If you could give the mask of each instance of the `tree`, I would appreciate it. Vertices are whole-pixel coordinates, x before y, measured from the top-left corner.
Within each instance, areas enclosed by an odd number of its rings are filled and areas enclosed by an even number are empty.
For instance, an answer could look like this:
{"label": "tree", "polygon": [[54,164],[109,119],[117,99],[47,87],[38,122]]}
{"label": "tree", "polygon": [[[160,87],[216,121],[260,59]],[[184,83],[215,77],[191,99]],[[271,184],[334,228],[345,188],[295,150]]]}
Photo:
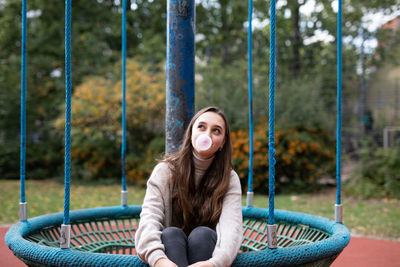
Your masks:
{"label": "tree", "polygon": [[[72,98],[72,122],[71,137],[72,145],[71,152],[73,165],[72,170],[74,175],[81,178],[91,179],[109,177],[118,177],[120,168],[121,134],[122,136],[121,117],[122,85],[118,75],[121,65],[115,63],[111,80],[100,76],[87,77],[82,84],[75,89]],[[127,65],[126,97],[127,153],[127,167],[132,168],[137,168],[138,164],[145,158],[148,147],[152,140],[163,132],[163,127],[165,104],[164,73],[151,74],[150,67],[135,60],[128,60]],[[60,138],[64,136],[64,116],[60,116],[55,123],[55,128]]]}
{"label": "tree", "polygon": [[223,64],[229,64],[235,59],[244,55],[247,47],[246,34],[243,24],[247,21],[247,1],[241,1],[222,0],[214,1],[206,0],[200,2],[196,8],[196,33],[199,38],[196,43],[197,52],[199,56],[208,58],[221,56]]}
{"label": "tree", "polygon": [[[27,153],[33,157],[27,157],[27,177],[32,177],[31,168],[36,168],[39,162],[45,163],[48,157],[63,144],[62,140],[53,138],[52,123],[59,114],[65,97],[64,66],[64,3],[59,1],[28,0],[27,41]],[[72,3],[72,30],[71,34],[72,58],[72,81],[73,89],[83,81],[84,77],[91,75],[110,76],[112,66],[121,58],[121,5],[114,0],[92,1],[77,0]],[[0,168],[4,174],[10,172],[14,178],[18,171],[19,147],[20,83],[21,17],[21,1],[13,0],[0,1],[0,80],[2,85],[0,89],[0,156],[14,159],[4,163]],[[165,14],[165,4],[151,3],[153,1],[132,1],[127,16],[127,43],[128,55],[142,55],[143,60],[156,56],[153,66],[159,67],[160,53],[165,53],[165,42],[158,43],[153,40],[160,40],[160,28],[164,32],[165,17],[159,11],[160,16],[154,16],[161,8]],[[62,154],[55,158],[54,164],[45,164],[45,169],[53,169],[49,175],[55,175],[54,167],[62,158]],[[149,45],[143,45],[143,37],[149,38]],[[34,153],[35,147],[40,147],[41,153]],[[49,140],[57,140],[55,144],[50,144]],[[134,4],[139,7],[134,10]],[[151,54],[150,46],[154,48]]]}
{"label": "tree", "polygon": [[[30,0],[28,4],[28,18],[27,129],[28,133],[27,150],[37,158],[33,162],[28,158],[28,166],[34,167],[52,157],[51,151],[62,146],[62,140],[54,139],[52,123],[60,114],[65,92],[64,77],[64,3],[59,1]],[[306,15],[302,10],[311,0],[278,1],[277,18],[277,39],[278,83],[294,80],[320,81],[321,99],[332,114],[335,109],[336,81],[336,11],[330,0],[315,1],[315,9]],[[247,87],[247,1],[235,0],[206,0],[197,2],[196,19],[196,56],[204,67],[199,65],[198,72],[203,80],[197,82],[199,101],[210,98],[201,96],[205,89],[219,92],[208,92],[216,96],[225,94],[236,88],[241,91],[240,108],[229,106],[229,102],[222,103],[231,114],[239,126],[245,122],[246,100],[243,96]],[[119,75],[112,69],[121,56],[121,1],[107,0],[87,1],[77,0],[72,3],[72,72],[73,91],[89,76],[101,76],[113,84]],[[0,157],[14,158],[13,162],[18,162],[19,107],[21,31],[21,2],[16,0],[2,0],[0,6]],[[162,64],[165,57],[166,1],[142,0],[129,0],[128,4],[127,21],[127,43],[128,55],[151,65],[150,70],[155,74],[163,71]],[[369,0],[349,0],[343,2],[343,35],[345,40],[343,52],[344,94],[354,94],[350,88],[356,88],[358,76],[356,68],[359,57],[356,45],[351,41],[357,38],[364,14],[379,11],[388,13],[399,9],[398,0],[373,1]],[[253,35],[253,55],[255,92],[261,105],[256,104],[258,114],[264,113],[267,90],[269,45],[269,1],[254,0],[254,19],[260,21],[263,27],[255,27]],[[16,167],[4,161],[7,166],[1,168],[2,173],[17,172]],[[331,38],[327,40],[314,39],[319,32],[324,32]],[[41,146],[41,153],[33,153],[33,146]],[[56,162],[62,160],[62,155],[57,157]],[[50,145],[49,140],[58,140]]]}

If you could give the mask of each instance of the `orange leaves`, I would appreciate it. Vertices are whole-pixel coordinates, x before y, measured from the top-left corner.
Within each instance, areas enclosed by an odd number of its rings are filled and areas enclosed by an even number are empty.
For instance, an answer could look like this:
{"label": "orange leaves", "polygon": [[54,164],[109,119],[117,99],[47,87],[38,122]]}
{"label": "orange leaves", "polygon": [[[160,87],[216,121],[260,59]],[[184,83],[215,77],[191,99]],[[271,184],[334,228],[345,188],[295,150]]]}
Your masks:
{"label": "orange leaves", "polygon": [[[74,90],[72,98],[72,127],[71,132],[73,169],[78,175],[86,178],[97,177],[117,177],[121,175],[120,158],[122,138],[122,82],[120,76],[121,64],[116,64],[113,71],[105,77],[95,76],[88,77],[78,86]],[[165,72],[153,73],[149,71],[149,67],[131,59],[127,62],[126,81],[126,120],[127,154],[132,153],[136,157],[127,157],[127,166],[130,161],[141,161],[140,156],[154,135],[161,133],[163,129],[165,104]],[[64,135],[64,113],[55,121],[54,126],[60,135]],[[146,171],[138,170],[134,173],[126,167],[128,174],[146,176]],[[141,168],[140,164],[134,164],[135,168]]]}
{"label": "orange leaves", "polygon": [[[332,167],[332,159],[334,159],[334,144],[327,135],[326,133],[317,129],[296,128],[292,128],[287,130],[279,130],[275,132],[275,147],[276,153],[275,158],[277,163],[275,167],[276,171],[276,181],[277,189],[284,186],[290,188],[296,184],[297,189],[304,187],[310,186],[310,183],[315,183],[317,179],[326,174]],[[254,133],[253,179],[255,190],[263,190],[267,187],[268,181],[268,132],[265,130],[266,124],[256,125]],[[249,141],[248,132],[243,130],[239,130],[232,133],[233,151],[233,161],[235,169],[243,180],[248,177],[249,155]],[[280,177],[286,178],[281,181]]]}
{"label": "orange leaves", "polygon": [[[83,83],[75,88],[72,100],[72,107],[73,127],[81,129],[86,133],[91,133],[90,128],[94,125],[99,126],[102,130],[113,131],[116,135],[121,128],[122,98],[122,84],[121,80],[114,82],[103,77],[95,77],[88,77]],[[164,120],[163,112],[165,103],[164,80],[163,74],[150,74],[147,66],[141,65],[137,62],[133,60],[128,60],[127,64],[126,87],[126,111],[127,127],[134,127],[146,125],[150,128],[154,126],[155,122],[159,123]],[[55,124],[56,128],[64,127],[62,121],[65,116],[61,116]]]}

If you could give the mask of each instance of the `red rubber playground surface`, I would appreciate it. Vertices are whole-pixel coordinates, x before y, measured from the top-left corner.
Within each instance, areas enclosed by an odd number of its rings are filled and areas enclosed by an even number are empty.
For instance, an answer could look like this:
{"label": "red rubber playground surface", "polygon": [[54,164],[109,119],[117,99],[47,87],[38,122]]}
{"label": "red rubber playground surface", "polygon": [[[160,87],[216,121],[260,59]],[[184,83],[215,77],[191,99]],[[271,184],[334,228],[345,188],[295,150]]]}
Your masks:
{"label": "red rubber playground surface", "polygon": [[[336,267],[348,266],[353,267],[361,266],[364,267],[400,267],[400,242],[387,241],[375,239],[358,237],[352,237],[350,243],[331,266]],[[0,227],[0,267],[12,267],[27,266],[15,257],[5,244],[4,239],[6,233],[9,227]]]}

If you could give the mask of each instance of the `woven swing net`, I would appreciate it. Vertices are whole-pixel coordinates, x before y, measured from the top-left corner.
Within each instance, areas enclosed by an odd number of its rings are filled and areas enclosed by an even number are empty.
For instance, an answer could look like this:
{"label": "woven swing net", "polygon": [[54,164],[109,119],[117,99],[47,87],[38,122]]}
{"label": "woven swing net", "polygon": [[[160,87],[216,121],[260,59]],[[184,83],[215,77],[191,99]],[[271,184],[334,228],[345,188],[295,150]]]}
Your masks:
{"label": "woven swing net", "polygon": [[[125,254],[132,255],[136,254],[135,249],[135,241],[134,237],[139,223],[139,216],[130,218],[108,219],[99,219],[95,220],[78,222],[71,224],[71,248],[75,250],[86,252],[94,252],[114,254]],[[314,228],[304,225],[289,224],[284,222],[280,222],[277,229],[278,247],[286,247],[297,246],[323,240],[329,237],[330,234]],[[267,221],[262,221],[249,218],[243,221],[244,236],[240,250],[244,252],[264,250],[268,248],[267,239]],[[49,226],[37,232],[25,237],[26,240],[42,245],[56,248],[60,248],[60,226]]]}
{"label": "woven swing net", "polygon": [[[59,248],[60,232],[60,227],[62,220],[62,214],[52,214],[34,218],[26,222],[20,222],[7,233],[6,242],[13,251],[15,255],[30,266],[147,266],[136,255],[134,238],[140,219],[140,206],[131,206],[127,208],[119,207],[109,207],[77,211],[71,212],[71,249],[63,250]],[[267,236],[267,210],[258,208],[243,208],[243,231],[244,235],[241,247],[233,266],[329,266],[348,243],[350,238],[347,228],[330,220],[312,215],[277,210],[277,235],[278,249],[268,249]]]}

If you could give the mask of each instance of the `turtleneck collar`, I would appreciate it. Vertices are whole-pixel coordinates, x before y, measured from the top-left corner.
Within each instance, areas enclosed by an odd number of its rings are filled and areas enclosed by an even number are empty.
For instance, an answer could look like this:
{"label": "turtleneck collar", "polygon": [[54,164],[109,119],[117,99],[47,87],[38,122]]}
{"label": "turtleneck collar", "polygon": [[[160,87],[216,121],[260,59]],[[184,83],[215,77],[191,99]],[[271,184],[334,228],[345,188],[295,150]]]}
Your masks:
{"label": "turtleneck collar", "polygon": [[198,157],[194,152],[193,154],[193,158],[195,169],[200,171],[204,172],[208,169],[212,162],[215,156],[212,157],[208,159],[202,159]]}
{"label": "turtleneck collar", "polygon": [[198,186],[202,178],[207,170],[210,166],[215,156],[212,157],[208,159],[202,159],[198,157],[194,152],[193,155],[193,159],[195,170],[195,183],[196,187]]}

